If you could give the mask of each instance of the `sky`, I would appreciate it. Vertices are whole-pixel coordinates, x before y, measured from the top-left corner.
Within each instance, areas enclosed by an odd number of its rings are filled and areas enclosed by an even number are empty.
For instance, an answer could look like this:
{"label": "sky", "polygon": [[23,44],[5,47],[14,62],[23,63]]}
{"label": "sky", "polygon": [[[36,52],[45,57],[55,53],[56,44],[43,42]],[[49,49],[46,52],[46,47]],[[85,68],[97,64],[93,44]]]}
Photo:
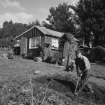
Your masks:
{"label": "sky", "polygon": [[0,26],[1,28],[4,21],[8,21],[12,20],[14,22],[25,23],[27,24],[32,22],[36,20],[36,19],[40,21],[41,23],[44,19],[44,22],[49,14],[49,8],[53,6],[54,7],[56,7],[59,3],[68,2],[66,3],[74,5],[79,1],[77,0],[0,0]]}

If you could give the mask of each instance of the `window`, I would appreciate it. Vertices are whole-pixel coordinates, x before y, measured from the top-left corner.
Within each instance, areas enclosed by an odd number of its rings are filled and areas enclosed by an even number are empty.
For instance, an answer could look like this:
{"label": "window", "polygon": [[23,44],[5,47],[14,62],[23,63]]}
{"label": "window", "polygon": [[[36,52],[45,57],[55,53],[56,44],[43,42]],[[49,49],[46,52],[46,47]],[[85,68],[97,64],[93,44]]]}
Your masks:
{"label": "window", "polygon": [[52,38],[51,43],[52,49],[58,49],[59,45],[58,39],[54,38]]}
{"label": "window", "polygon": [[37,48],[37,45],[40,44],[40,37],[32,37],[34,38],[29,38],[29,49]]}
{"label": "window", "polygon": [[29,38],[29,49],[32,49],[36,47],[36,39],[34,38]]}

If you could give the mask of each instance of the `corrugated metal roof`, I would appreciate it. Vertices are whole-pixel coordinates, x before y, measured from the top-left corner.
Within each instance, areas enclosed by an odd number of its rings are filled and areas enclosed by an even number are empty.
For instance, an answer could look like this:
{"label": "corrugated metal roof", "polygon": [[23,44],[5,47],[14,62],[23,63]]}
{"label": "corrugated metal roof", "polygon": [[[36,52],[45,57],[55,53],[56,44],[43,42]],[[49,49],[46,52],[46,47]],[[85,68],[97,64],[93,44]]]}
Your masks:
{"label": "corrugated metal roof", "polygon": [[19,35],[15,37],[15,39],[19,38],[24,35],[24,34],[28,32],[34,28],[36,28],[42,32],[44,34],[49,36],[58,37],[60,38],[61,37],[65,34],[64,33],[58,32],[44,27],[36,26],[34,26],[32,27],[26,31]]}

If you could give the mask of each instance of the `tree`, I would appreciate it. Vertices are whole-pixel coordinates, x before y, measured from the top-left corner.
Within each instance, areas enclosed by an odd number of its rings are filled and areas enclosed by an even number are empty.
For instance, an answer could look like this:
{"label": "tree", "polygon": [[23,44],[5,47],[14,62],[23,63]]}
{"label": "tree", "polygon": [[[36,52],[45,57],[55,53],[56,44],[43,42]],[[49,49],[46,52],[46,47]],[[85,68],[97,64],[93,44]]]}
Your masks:
{"label": "tree", "polygon": [[13,38],[18,35],[20,34],[27,29],[27,25],[20,23],[14,23],[11,21],[7,22],[9,21],[5,21],[3,24],[3,28],[1,28],[0,37],[3,38]]}
{"label": "tree", "polygon": [[40,26],[41,26],[40,21],[36,19],[36,20],[29,24],[28,27],[30,28],[35,25]]}
{"label": "tree", "polygon": [[7,22],[9,21],[5,21],[3,24],[3,26],[0,30],[0,43],[1,45],[0,46],[11,46],[12,44],[13,38],[20,34],[26,30],[28,29],[28,25],[20,23],[14,23],[11,21]]}
{"label": "tree", "polygon": [[76,13],[78,16],[80,21],[81,31],[80,30],[82,37],[84,37],[88,45],[89,41],[90,41],[94,38],[95,45],[99,44],[98,43],[99,38],[105,35],[105,4],[104,0],[80,0],[77,5],[78,6],[73,7],[75,6],[70,6]]}
{"label": "tree", "polygon": [[[20,35],[20,34],[28,29],[34,25],[40,25],[40,23],[37,19],[36,21],[31,23],[32,24],[27,24],[17,23],[13,23],[12,19],[11,21],[6,21],[3,23],[3,27],[1,28],[0,29],[0,40],[1,38],[0,43],[4,42],[2,43],[7,42],[9,42],[11,45],[11,42],[13,39],[14,38],[18,35]],[[6,44],[6,46],[8,45],[10,44]]]}
{"label": "tree", "polygon": [[47,22],[46,21],[42,21],[42,26],[46,27],[46,28],[54,30],[53,26]]}
{"label": "tree", "polygon": [[50,15],[48,15],[47,21],[49,21],[49,23],[50,24],[46,25],[53,29],[61,32],[69,32],[73,33],[74,31],[74,24],[72,22],[72,13],[73,12],[69,11],[69,5],[66,3],[62,3],[64,4],[60,4],[56,7],[52,7],[49,9],[50,13]]}

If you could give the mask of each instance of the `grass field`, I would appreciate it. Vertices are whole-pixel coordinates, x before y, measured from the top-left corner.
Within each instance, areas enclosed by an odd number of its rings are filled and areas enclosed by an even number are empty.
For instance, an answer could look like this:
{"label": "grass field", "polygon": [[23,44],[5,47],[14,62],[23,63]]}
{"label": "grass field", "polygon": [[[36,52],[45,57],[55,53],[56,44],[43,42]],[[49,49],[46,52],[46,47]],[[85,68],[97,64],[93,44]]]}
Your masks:
{"label": "grass field", "polygon": [[[46,79],[47,77],[51,77],[56,78],[56,80],[52,82],[47,90],[47,93],[46,98],[43,104],[44,105],[78,105],[79,102],[80,104],[81,105],[95,105],[97,104],[93,104],[92,101],[98,101],[95,103],[100,103],[96,105],[104,105],[105,93],[105,66],[103,65],[96,64],[92,64],[91,77],[89,80],[93,85],[94,83],[93,87],[95,91],[94,95],[90,95],[92,96],[89,98],[90,94],[84,94],[85,92],[82,93],[80,98],[83,98],[78,100],[76,99],[78,98],[72,98],[74,97],[71,91],[70,82],[68,83],[69,78],[71,82],[72,75],[75,75],[75,72],[73,73],[64,72],[63,69],[65,68],[55,65],[54,65],[43,63],[38,63],[31,60],[22,59],[21,57],[16,57],[13,59],[7,59],[3,57],[0,57],[0,91],[0,105],[7,105],[7,103],[11,103],[10,105],[15,104],[13,105],[17,105],[17,101],[19,105],[19,101],[20,103],[24,102],[23,105],[30,105],[29,103],[31,99],[30,100],[31,95],[29,91],[28,96],[26,91],[25,94],[22,90],[27,91],[27,89],[22,89],[25,88],[30,88],[30,75],[28,74],[33,74],[33,83],[34,97],[36,97],[37,103],[37,105],[41,105],[43,100],[43,97],[45,97],[44,93],[46,92],[46,87],[48,82]],[[40,75],[39,73],[38,76],[35,77],[34,72],[36,71],[40,71]],[[60,78],[62,80],[57,80]],[[88,103],[89,99],[91,101]],[[9,89],[11,90],[9,93]],[[4,100],[8,100],[7,102]],[[35,95],[39,94],[38,95],[38,96]],[[87,98],[87,102],[86,100]]]}

